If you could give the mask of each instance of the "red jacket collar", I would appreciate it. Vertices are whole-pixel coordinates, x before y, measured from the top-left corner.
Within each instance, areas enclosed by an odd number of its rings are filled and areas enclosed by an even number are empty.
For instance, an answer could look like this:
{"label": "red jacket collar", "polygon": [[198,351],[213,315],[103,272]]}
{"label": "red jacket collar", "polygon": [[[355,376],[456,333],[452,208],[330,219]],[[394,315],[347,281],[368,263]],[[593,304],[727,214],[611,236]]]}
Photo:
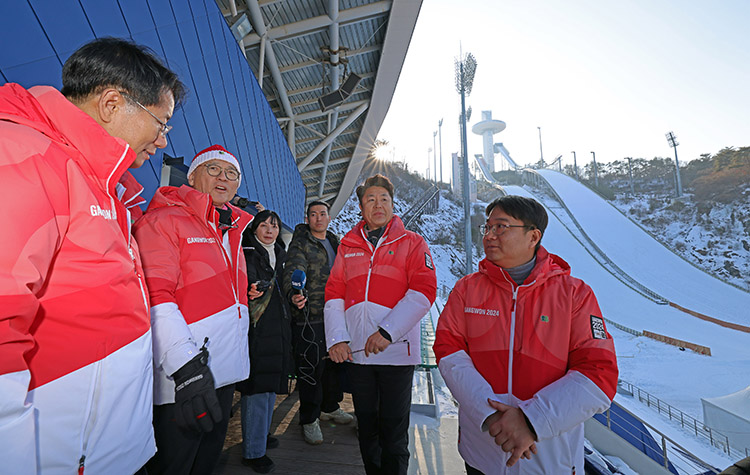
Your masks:
{"label": "red jacket collar", "polygon": [[[362,235],[367,233],[364,231],[365,221],[361,220],[353,229],[346,234],[342,240],[342,244],[350,246],[359,246],[366,245],[367,241]],[[383,236],[384,236],[384,242],[388,243],[406,234],[406,230],[402,221],[398,216],[394,215],[390,222],[386,226]]]}
{"label": "red jacket collar", "polygon": [[78,150],[80,155],[73,154],[73,158],[94,177],[100,181],[105,189],[114,195],[115,185],[123,174],[135,160],[136,156],[134,152],[123,139],[112,136],[91,117],[73,104],[54,88],[47,86],[35,86],[28,91],[39,103],[51,125],[63,138],[66,144]]}
{"label": "red jacket collar", "polygon": [[[183,185],[180,187],[167,186],[159,188],[156,192],[148,207],[148,211],[159,208],[170,206],[180,206],[186,208],[192,213],[204,220],[208,223],[212,223],[216,228],[218,225],[218,213],[216,213],[209,194],[201,192],[187,185]],[[232,211],[233,224],[243,231],[252,218],[250,214],[230,204],[226,204]]]}

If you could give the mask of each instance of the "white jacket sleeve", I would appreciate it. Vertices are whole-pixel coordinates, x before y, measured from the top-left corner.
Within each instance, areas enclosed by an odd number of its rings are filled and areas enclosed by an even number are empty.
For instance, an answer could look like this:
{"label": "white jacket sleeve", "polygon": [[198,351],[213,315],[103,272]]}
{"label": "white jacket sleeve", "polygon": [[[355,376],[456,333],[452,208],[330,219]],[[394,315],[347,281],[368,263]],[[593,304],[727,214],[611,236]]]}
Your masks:
{"label": "white jacket sleeve", "polygon": [[179,239],[169,220],[159,219],[159,214],[147,213],[134,225],[134,234],[138,242],[145,275],[152,304],[151,317],[153,340],[154,364],[157,368],[161,366],[167,375],[171,375],[197,354],[199,342],[194,341],[189,327],[176,303],[176,288],[181,274]]}
{"label": "white jacket sleeve", "polygon": [[600,388],[585,376],[576,371],[569,371],[565,376],[541,389],[529,400],[521,402],[519,406],[529,420],[537,434],[539,441],[555,437],[574,428],[595,414],[605,411],[610,405],[610,400]]}
{"label": "white jacket sleeve", "polygon": [[380,323],[380,327],[387,331],[391,337],[393,342],[399,341],[413,328],[417,325],[430,309],[432,303],[420,292],[411,289],[406,292],[404,297],[390,310]]}
{"label": "white jacket sleeve", "polygon": [[461,411],[478,431],[483,430],[484,420],[497,411],[488,404],[488,399],[498,400],[490,385],[475,368],[471,359],[463,349],[442,358],[438,366],[440,372],[452,394],[459,403]]}
{"label": "white jacket sleeve", "polygon": [[335,344],[343,342],[350,342],[351,338],[348,332],[346,324],[344,302],[343,297],[326,301],[324,309],[324,322],[326,337],[326,349],[328,350]]}
{"label": "white jacket sleeve", "polygon": [[151,307],[151,318],[153,342],[154,363],[156,367],[162,367],[167,375],[171,375],[198,354],[199,349],[185,320],[176,303],[167,302]]}

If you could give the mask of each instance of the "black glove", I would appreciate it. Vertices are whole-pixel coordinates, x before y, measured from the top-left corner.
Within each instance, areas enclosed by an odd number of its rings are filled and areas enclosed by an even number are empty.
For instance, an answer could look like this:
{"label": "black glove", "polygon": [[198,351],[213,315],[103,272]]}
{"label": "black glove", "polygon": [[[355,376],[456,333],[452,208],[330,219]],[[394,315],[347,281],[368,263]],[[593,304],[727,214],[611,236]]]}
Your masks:
{"label": "black glove", "polygon": [[185,430],[209,432],[213,429],[214,425],[222,420],[222,411],[216,395],[213,376],[207,364],[209,354],[204,344],[199,353],[179,369],[172,376],[175,383],[175,416],[178,427]]}

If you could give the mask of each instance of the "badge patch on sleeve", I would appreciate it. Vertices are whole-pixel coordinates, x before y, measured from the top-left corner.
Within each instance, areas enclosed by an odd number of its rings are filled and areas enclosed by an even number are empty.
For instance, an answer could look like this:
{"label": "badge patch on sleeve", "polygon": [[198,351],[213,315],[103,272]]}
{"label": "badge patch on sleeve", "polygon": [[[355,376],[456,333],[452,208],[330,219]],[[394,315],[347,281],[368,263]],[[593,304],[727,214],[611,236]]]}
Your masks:
{"label": "badge patch on sleeve", "polygon": [[607,339],[607,334],[605,330],[604,322],[602,318],[594,315],[590,315],[590,319],[591,325],[592,335],[594,339]]}
{"label": "badge patch on sleeve", "polygon": [[433,270],[434,270],[434,268],[431,256],[426,252],[425,253],[425,266],[430,269]]}

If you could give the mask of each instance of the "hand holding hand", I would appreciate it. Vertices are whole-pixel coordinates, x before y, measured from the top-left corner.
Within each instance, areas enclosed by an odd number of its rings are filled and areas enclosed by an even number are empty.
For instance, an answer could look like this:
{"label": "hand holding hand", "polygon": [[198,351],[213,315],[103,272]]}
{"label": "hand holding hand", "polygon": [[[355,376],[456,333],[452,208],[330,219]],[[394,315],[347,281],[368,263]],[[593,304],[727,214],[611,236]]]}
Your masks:
{"label": "hand holding hand", "polygon": [[379,331],[375,331],[368,339],[365,344],[364,350],[365,352],[365,356],[368,357],[370,353],[377,354],[383,351],[390,345],[390,341],[383,337]]}
{"label": "hand holding hand", "polygon": [[530,459],[532,454],[536,454],[535,436],[527,424],[526,419],[521,409],[506,405],[494,400],[488,399],[489,405],[498,411],[488,418],[489,434],[495,439],[495,443],[504,451],[511,454],[510,458],[507,463],[508,467],[512,466],[521,458]]}
{"label": "hand holding hand", "polygon": [[351,349],[346,342],[342,342],[334,345],[329,349],[329,355],[331,360],[336,363],[341,363],[345,361],[353,361],[352,356]]}

